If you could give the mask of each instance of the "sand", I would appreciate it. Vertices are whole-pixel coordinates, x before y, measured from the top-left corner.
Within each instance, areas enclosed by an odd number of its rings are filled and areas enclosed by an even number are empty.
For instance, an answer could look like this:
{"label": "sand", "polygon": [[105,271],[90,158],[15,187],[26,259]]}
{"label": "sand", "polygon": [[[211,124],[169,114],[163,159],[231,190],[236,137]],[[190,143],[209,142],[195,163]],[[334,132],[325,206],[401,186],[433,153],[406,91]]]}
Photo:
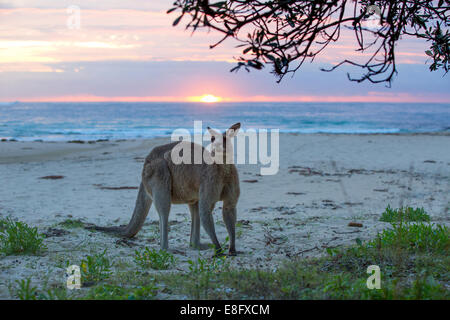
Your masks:
{"label": "sand", "polygon": [[[424,207],[434,222],[450,225],[449,207],[450,161],[450,134],[369,135],[280,134],[280,170],[275,176],[259,176],[259,165],[238,165],[241,184],[241,196],[238,204],[237,257],[230,259],[235,267],[276,268],[285,260],[324,254],[326,248],[354,244],[357,238],[363,240],[372,238],[389,224],[379,221],[380,215],[388,204],[395,208],[404,205]],[[47,232],[48,228],[64,229],[58,224],[67,219],[102,225],[127,224],[133,210],[144,157],[156,146],[168,142],[169,138],[156,138],[149,140],[110,141],[82,144],[62,142],[0,142],[0,218],[11,216],[38,227],[41,232]],[[112,261],[133,267],[132,257],[135,250],[144,247],[159,248],[158,217],[153,206],[144,227],[135,239],[124,242],[110,235],[76,228],[62,234],[50,234],[44,241],[48,249],[40,256],[14,256],[0,257],[0,298],[11,298],[8,288],[15,280],[30,278],[33,284],[40,286],[47,282],[51,285],[65,284],[65,263],[76,264],[85,256],[106,249]],[[175,270],[187,270],[189,259],[212,256],[210,251],[199,251],[189,248],[190,217],[187,205],[173,205],[170,218],[169,247],[179,260]],[[227,234],[221,216],[221,202],[214,209],[217,236],[223,243]],[[202,242],[210,242],[202,228]],[[362,227],[347,226],[351,222],[361,223]],[[60,176],[45,179],[41,177]]]}

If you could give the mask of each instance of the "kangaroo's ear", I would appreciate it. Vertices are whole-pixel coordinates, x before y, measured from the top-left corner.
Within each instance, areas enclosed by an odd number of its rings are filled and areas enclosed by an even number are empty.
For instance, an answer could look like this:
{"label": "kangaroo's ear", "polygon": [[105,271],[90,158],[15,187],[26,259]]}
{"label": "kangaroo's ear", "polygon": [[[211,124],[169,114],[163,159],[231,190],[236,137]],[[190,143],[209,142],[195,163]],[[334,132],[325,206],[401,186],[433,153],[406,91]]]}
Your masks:
{"label": "kangaroo's ear", "polygon": [[237,133],[241,126],[241,124],[239,123],[237,123],[233,125],[228,129],[227,128],[226,135],[227,136],[233,138]]}
{"label": "kangaroo's ear", "polygon": [[219,132],[215,130],[210,128],[211,127],[207,127],[208,130],[211,136],[211,142],[214,142],[216,138],[220,137],[222,134]]}

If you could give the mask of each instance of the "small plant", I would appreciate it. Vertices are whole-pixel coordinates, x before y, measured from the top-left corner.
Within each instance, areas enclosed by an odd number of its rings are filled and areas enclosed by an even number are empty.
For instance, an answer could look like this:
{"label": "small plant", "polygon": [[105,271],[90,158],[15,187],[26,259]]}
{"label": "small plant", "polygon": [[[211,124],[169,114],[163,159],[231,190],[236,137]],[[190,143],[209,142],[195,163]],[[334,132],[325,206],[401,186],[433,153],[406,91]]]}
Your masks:
{"label": "small plant", "polygon": [[229,270],[230,263],[227,261],[225,256],[218,256],[211,259],[207,259],[200,257],[195,261],[189,260],[189,274],[187,278],[190,279],[190,284],[186,286],[189,293],[195,299],[206,299],[210,298],[211,291],[213,290],[216,285],[216,276],[222,272]]}
{"label": "small plant", "polygon": [[425,212],[424,208],[401,207],[397,209],[392,209],[389,204],[386,209],[382,214],[380,221],[388,222],[392,223],[409,222],[428,222],[431,220],[429,215]]}
{"label": "small plant", "polygon": [[10,218],[1,221],[0,236],[0,251],[6,255],[21,254],[34,254],[45,248],[43,244],[44,236],[38,232],[37,227],[29,227],[26,223],[19,221],[15,221]]}
{"label": "small plant", "polygon": [[143,268],[151,268],[157,270],[165,270],[169,269],[173,265],[174,265],[176,261],[175,257],[171,254],[164,250],[159,250],[146,248],[142,250],[136,250],[135,252],[134,259],[136,263]]}
{"label": "small plant", "polygon": [[46,289],[39,290],[35,287],[31,285],[31,281],[29,277],[28,279],[17,280],[14,282],[18,285],[15,287],[10,287],[11,296],[12,295],[22,300],[65,300],[69,299],[66,287],[57,287]]}
{"label": "small plant", "polygon": [[120,286],[105,284],[91,289],[86,297],[87,299],[104,300],[142,300],[151,299],[155,296],[157,292],[157,288],[152,284],[136,287],[138,288],[128,288]]}
{"label": "small plant", "polygon": [[203,258],[199,257],[196,261],[189,260],[189,271],[194,274],[207,273],[217,273],[228,269],[230,264],[228,260],[227,260],[225,256],[218,256],[220,257],[215,257],[210,260]]}
{"label": "small plant", "polygon": [[63,287],[57,287],[55,288],[47,289],[45,292],[40,295],[40,299],[41,298],[44,300],[69,300],[70,298],[68,294],[67,288]]}
{"label": "small plant", "polygon": [[59,224],[60,226],[69,229],[78,228],[82,228],[84,227],[84,223],[80,220],[77,220],[67,219],[60,223]]}
{"label": "small plant", "polygon": [[420,223],[416,224],[394,224],[392,229],[386,229],[377,234],[377,238],[369,242],[369,246],[377,248],[398,247],[412,251],[444,252],[450,250],[450,235],[449,230],[446,226],[437,224],[429,224]]}
{"label": "small plant", "polygon": [[0,232],[4,230],[6,227],[6,219],[0,219]]}
{"label": "small plant", "polygon": [[98,253],[91,256],[91,255],[87,256],[86,259],[81,260],[81,277],[82,283],[86,283],[97,282],[109,278],[111,274],[111,264],[108,257],[106,257],[106,248],[102,253]]}
{"label": "small plant", "polygon": [[38,299],[37,294],[38,296],[37,288],[32,286],[31,285],[31,281],[28,277],[26,280],[22,279],[23,280],[16,280],[17,285],[18,283],[18,288],[15,293],[16,297],[20,299],[21,300],[36,300]]}

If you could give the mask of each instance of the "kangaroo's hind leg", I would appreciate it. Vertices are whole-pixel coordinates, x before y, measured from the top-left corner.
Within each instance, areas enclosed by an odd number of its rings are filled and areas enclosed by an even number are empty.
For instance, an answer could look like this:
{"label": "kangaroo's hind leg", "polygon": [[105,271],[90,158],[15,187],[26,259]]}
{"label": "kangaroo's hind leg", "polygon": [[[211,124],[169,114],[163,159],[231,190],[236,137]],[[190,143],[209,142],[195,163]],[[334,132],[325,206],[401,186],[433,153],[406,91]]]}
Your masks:
{"label": "kangaroo's hind leg", "polygon": [[159,216],[160,238],[160,243],[161,249],[166,250],[168,249],[168,238],[169,226],[168,221],[171,204],[171,176],[168,168],[167,163],[164,159],[157,159],[152,162],[152,167],[147,176],[146,181],[148,189],[150,189],[154,204]]}
{"label": "kangaroo's hind leg", "polygon": [[194,204],[189,204],[189,208],[191,216],[192,223],[191,225],[190,246],[196,249],[203,250],[208,249],[208,245],[200,242],[200,224],[201,224],[199,212],[199,207],[198,202]]}
{"label": "kangaroo's hind leg", "polygon": [[[200,192],[199,209],[199,214],[202,225],[205,230],[206,231],[215,247],[215,256],[220,255],[222,251],[221,246],[218,240],[216,235],[212,211],[214,207],[216,201],[214,195],[208,192]],[[202,189],[205,191],[207,190]]]}
{"label": "kangaroo's hind leg", "polygon": [[235,256],[236,254],[235,241],[235,237],[236,215],[236,208],[235,204],[230,203],[226,201],[224,201],[223,206],[223,218],[229,237],[229,255],[231,256]]}

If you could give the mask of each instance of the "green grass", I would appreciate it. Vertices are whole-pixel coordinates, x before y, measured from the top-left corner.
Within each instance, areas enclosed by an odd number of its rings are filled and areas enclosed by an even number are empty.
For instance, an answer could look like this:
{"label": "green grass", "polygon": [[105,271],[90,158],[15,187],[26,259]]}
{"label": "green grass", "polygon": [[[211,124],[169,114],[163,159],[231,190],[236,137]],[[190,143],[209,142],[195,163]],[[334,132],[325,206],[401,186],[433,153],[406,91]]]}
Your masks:
{"label": "green grass", "polygon": [[196,260],[189,260],[189,272],[187,273],[178,274],[160,275],[160,278],[165,285],[167,285],[171,292],[179,292],[193,299],[208,299],[210,296],[210,289],[219,285],[218,275],[227,271],[230,270],[230,263],[224,255],[219,257],[208,258],[200,257]]}
{"label": "green grass", "polygon": [[[188,274],[179,274],[163,275],[161,280],[174,292],[181,293],[192,299],[450,299],[450,258],[448,254],[450,247],[449,231],[446,226],[421,222],[417,223],[404,222],[411,218],[403,215],[398,224],[393,224],[391,228],[378,233],[374,240],[363,242],[357,238],[355,246],[327,249],[328,255],[320,258],[299,259],[286,262],[274,271],[263,269],[235,269],[227,267],[217,268],[214,261],[201,260],[192,263]],[[368,276],[367,267],[371,265],[379,265],[381,272],[381,289],[368,289],[366,283]]]}
{"label": "green grass", "polygon": [[[324,256],[317,258],[300,258],[288,260],[272,269],[260,269],[250,266],[242,268],[231,267],[231,259],[241,259],[228,257],[208,258],[203,257],[188,261],[188,271],[155,272],[150,269],[161,270],[171,268],[177,263],[172,255],[164,251],[145,249],[134,252],[134,262],[145,270],[133,270],[133,264],[115,263],[116,270],[113,274],[110,269],[112,264],[106,256],[106,252],[89,256],[81,262],[82,280],[94,282],[93,288],[71,291],[69,296],[65,296],[65,290],[44,291],[40,292],[24,280],[17,289],[16,297],[27,299],[69,298],[86,299],[151,299],[165,297],[181,299],[358,299],[450,299],[450,279],[449,230],[446,226],[424,222],[411,222],[408,216],[401,214],[401,218],[386,229],[378,233],[373,240],[363,241],[356,239],[356,243],[350,246],[326,249]],[[379,265],[381,272],[381,289],[368,289],[366,283],[369,276],[366,268],[371,265]]]}
{"label": "green grass", "polygon": [[17,280],[16,281],[18,288],[17,288],[15,296],[21,300],[36,300],[38,299],[38,295],[37,288],[31,285],[31,281],[28,277],[27,279]]}
{"label": "green grass", "polygon": [[405,222],[428,222],[431,220],[429,215],[425,212],[424,208],[401,207],[397,209],[392,209],[389,205],[386,209],[382,214],[380,221],[388,222],[392,223]]}
{"label": "green grass", "polygon": [[91,284],[98,282],[102,280],[107,279],[111,276],[111,270],[112,264],[109,259],[106,255],[106,248],[102,253],[98,253],[93,255],[89,255],[84,259],[82,259],[80,265],[81,277],[81,281],[82,285]]}
{"label": "green grass", "polygon": [[70,299],[66,288],[60,287],[54,288],[50,288],[39,290],[31,284],[31,278],[26,278],[28,279],[16,280],[16,287],[11,290],[13,296],[21,300],[65,300]]}
{"label": "green grass", "polygon": [[149,268],[157,270],[166,270],[173,266],[176,262],[175,257],[171,254],[164,250],[159,250],[146,248],[142,250],[136,250],[134,255],[134,259],[136,263],[141,267],[145,269]]}
{"label": "green grass", "polygon": [[0,220],[0,253],[7,255],[36,254],[46,249],[45,245],[43,243],[44,238],[42,234],[39,233],[36,227],[31,227],[25,223],[20,221],[15,221],[10,218]]}
{"label": "green grass", "polygon": [[370,246],[378,248],[401,247],[399,248],[413,252],[435,252],[448,253],[450,249],[450,230],[445,226],[436,224],[422,223],[413,224],[403,223],[398,224],[394,224],[392,229],[386,229],[379,233],[376,238],[369,243]]}
{"label": "green grass", "polygon": [[188,260],[189,266],[189,273],[196,275],[206,273],[218,273],[223,271],[229,269],[230,265],[229,261],[227,260],[225,256],[217,256],[219,257],[214,257],[210,259],[202,257],[200,257],[196,260]]}
{"label": "green grass", "polygon": [[143,285],[132,288],[127,287],[108,284],[104,284],[91,289],[88,293],[84,299],[103,300],[146,300],[153,299],[157,292],[157,288],[152,285]]}
{"label": "green grass", "polygon": [[60,226],[65,228],[67,229],[82,228],[84,227],[84,223],[80,220],[77,220],[67,219],[60,223],[59,224]]}

